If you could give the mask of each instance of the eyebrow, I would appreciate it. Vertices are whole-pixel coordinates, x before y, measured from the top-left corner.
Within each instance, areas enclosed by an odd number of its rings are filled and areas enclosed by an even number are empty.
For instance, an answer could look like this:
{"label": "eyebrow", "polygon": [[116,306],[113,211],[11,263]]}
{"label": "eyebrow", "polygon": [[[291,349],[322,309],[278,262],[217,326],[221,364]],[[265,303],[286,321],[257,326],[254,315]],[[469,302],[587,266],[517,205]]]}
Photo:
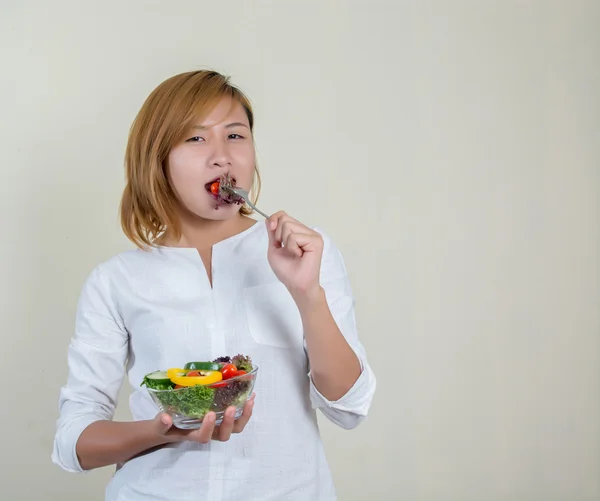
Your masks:
{"label": "eyebrow", "polygon": [[[227,129],[240,126],[247,128],[249,128],[246,124],[239,122],[235,122],[229,124],[224,127],[227,128]],[[202,125],[196,125],[192,127],[194,129],[205,130],[208,128]]]}

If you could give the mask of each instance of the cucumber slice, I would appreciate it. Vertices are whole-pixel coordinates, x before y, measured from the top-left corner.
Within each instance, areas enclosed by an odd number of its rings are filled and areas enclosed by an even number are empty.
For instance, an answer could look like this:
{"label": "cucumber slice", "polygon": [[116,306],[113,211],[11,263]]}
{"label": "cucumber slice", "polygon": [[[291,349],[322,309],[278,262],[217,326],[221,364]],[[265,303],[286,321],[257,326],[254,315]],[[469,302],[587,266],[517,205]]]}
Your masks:
{"label": "cucumber slice", "polygon": [[187,362],[184,367],[185,370],[194,370],[215,371],[219,371],[221,367],[220,364],[212,362]]}
{"label": "cucumber slice", "polygon": [[141,385],[146,385],[148,388],[152,388],[156,390],[163,390],[174,386],[169,377],[165,371],[156,371],[145,375]]}
{"label": "cucumber slice", "polygon": [[156,371],[149,374],[146,377],[157,383],[167,383],[171,381],[167,375],[167,371]]}

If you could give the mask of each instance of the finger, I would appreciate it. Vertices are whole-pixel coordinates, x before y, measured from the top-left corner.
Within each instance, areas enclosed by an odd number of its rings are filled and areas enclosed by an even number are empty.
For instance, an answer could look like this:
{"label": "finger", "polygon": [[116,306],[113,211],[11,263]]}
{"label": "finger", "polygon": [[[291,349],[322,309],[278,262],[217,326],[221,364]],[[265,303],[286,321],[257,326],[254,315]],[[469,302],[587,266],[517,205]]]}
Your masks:
{"label": "finger", "polygon": [[252,415],[254,405],[255,395],[254,393],[253,396],[245,403],[242,416],[235,422],[233,432],[236,433],[240,433],[245,427]]}
{"label": "finger", "polygon": [[214,439],[219,440],[224,442],[229,440],[234,427],[236,408],[233,406],[229,406],[226,410],[224,414],[223,421],[219,427],[215,429],[213,436]]}
{"label": "finger", "polygon": [[278,240],[284,244],[291,233],[299,233],[310,234],[310,230],[302,224],[290,218],[288,220],[287,218],[282,222],[280,224],[281,231],[281,235]]}
{"label": "finger", "polygon": [[197,429],[197,434],[194,438],[201,443],[207,443],[211,440],[215,428],[216,416],[215,412],[210,412],[205,415],[201,427],[198,431]]}
{"label": "finger", "polygon": [[317,237],[311,235],[300,233],[291,233],[285,242],[284,245],[287,250],[294,255],[301,257],[305,252],[309,252],[313,251],[317,249],[316,243]]}
{"label": "finger", "polygon": [[168,437],[175,436],[179,430],[173,426],[173,421],[171,417],[167,413],[161,412],[155,416],[154,423],[159,434]]}
{"label": "finger", "polygon": [[273,231],[277,228],[279,220],[282,216],[286,215],[285,211],[278,211],[270,216],[267,220],[268,228]]}
{"label": "finger", "polygon": [[290,228],[295,222],[291,217],[284,213],[278,220],[277,227],[275,230],[275,239],[279,242],[283,242],[284,231],[286,231],[286,228]]}
{"label": "finger", "polygon": [[270,217],[267,221],[267,231],[269,239],[269,246],[277,249],[281,248],[281,240],[280,236],[281,230],[281,221],[285,214],[281,211]]}
{"label": "finger", "polygon": [[173,426],[173,422],[171,416],[165,413],[160,413],[159,416],[159,424],[161,428],[161,433],[165,433]]}
{"label": "finger", "polygon": [[302,257],[303,253],[304,253],[302,248],[299,243],[299,239],[301,239],[303,235],[296,233],[291,233],[286,239],[283,246],[287,253],[295,257]]}
{"label": "finger", "polygon": [[268,219],[266,223],[267,227],[267,231],[269,242],[269,248],[273,247],[274,248],[279,248],[279,244],[275,239],[275,230],[272,230],[269,224],[270,224]]}

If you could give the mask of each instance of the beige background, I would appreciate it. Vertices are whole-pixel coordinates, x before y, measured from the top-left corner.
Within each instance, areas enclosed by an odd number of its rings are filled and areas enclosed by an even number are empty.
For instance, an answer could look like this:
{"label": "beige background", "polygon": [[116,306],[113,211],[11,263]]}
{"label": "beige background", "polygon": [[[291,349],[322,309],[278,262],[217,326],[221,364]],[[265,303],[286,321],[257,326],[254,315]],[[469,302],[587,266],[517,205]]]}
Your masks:
{"label": "beige background", "polygon": [[[324,227],[344,251],[355,288],[362,338],[378,378],[378,391],[369,420],[351,433],[323,422],[323,434],[341,501],[380,499],[415,501],[596,501],[600,500],[600,4],[596,1],[296,1],[43,1],[1,0],[0,122],[2,239],[0,247],[3,393],[0,499],[101,500],[111,468],[80,476],[64,473],[50,463],[58,391],[66,376],[65,358],[77,297],[84,278],[97,263],[129,247],[117,224],[117,207],[123,182],[122,159],[128,128],[146,95],[163,79],[181,71],[210,66],[227,73],[251,96],[257,109],[259,155],[265,182],[261,205],[267,212],[282,208],[306,222]],[[116,418],[129,418],[123,405]]]}

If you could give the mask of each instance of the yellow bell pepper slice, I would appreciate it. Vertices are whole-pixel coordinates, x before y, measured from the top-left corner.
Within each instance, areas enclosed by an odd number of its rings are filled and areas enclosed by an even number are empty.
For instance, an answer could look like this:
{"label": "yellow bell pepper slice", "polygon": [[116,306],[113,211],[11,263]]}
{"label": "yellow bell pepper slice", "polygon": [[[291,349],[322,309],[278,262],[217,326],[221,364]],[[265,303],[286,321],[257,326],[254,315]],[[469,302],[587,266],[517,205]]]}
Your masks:
{"label": "yellow bell pepper slice", "polygon": [[177,368],[172,368],[167,370],[167,377],[172,380],[174,378],[180,377],[185,375],[190,370]]}
{"label": "yellow bell pepper slice", "polygon": [[182,386],[209,385],[218,382],[222,380],[222,375],[220,371],[196,371],[202,375],[189,377],[185,375],[192,371],[176,368],[172,368],[167,371],[167,376],[174,384]]}

